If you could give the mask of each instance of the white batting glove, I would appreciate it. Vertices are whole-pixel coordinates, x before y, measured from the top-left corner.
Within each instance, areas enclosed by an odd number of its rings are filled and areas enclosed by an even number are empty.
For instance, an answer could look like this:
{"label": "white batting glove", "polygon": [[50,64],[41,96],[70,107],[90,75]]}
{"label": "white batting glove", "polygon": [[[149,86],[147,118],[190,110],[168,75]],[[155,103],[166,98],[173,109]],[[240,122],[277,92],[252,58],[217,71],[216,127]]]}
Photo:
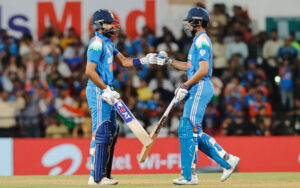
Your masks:
{"label": "white batting glove", "polygon": [[148,53],[145,57],[141,58],[140,57],[141,64],[144,64],[142,65],[147,64],[157,64],[157,56],[156,58],[157,54],[155,53]]}
{"label": "white batting glove", "polygon": [[105,100],[108,104],[113,105],[114,105],[114,102],[115,100],[120,98],[120,96],[118,92],[114,91],[111,90],[109,86],[107,86],[107,88],[102,91],[104,91],[102,95],[101,95],[104,101]]}
{"label": "white batting glove", "polygon": [[169,55],[164,51],[160,51],[158,55],[157,56],[157,65],[163,66],[164,65],[168,64],[172,64],[173,60],[167,56]]}
{"label": "white batting glove", "polygon": [[178,103],[182,101],[188,93],[188,86],[184,85],[186,84],[181,84],[181,86],[176,89],[175,92],[175,103]]}

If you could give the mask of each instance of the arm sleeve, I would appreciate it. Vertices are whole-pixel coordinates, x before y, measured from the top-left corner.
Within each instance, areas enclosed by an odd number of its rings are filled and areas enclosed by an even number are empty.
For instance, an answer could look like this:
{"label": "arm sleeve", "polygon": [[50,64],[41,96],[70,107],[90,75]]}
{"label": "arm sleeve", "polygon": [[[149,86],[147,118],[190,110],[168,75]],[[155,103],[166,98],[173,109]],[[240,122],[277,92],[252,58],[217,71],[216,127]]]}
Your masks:
{"label": "arm sleeve", "polygon": [[99,37],[95,37],[89,45],[87,52],[87,60],[88,62],[92,62],[97,64],[100,60],[100,59],[102,52],[102,41]]}
{"label": "arm sleeve", "polygon": [[114,46],[113,53],[114,56],[118,54],[119,53],[118,48],[117,50]]}
{"label": "arm sleeve", "polygon": [[198,63],[200,61],[209,61],[209,59],[211,55],[211,46],[206,37],[199,36],[196,40],[195,43],[195,47],[197,55],[197,59]]}

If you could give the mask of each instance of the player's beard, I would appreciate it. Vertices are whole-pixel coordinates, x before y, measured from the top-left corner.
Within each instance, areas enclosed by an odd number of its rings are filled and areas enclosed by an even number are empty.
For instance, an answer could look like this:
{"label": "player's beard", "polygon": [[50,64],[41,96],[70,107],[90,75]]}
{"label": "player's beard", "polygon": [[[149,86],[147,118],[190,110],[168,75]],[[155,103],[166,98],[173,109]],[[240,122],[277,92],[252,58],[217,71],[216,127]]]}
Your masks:
{"label": "player's beard", "polygon": [[120,28],[119,24],[114,24],[114,26],[108,30],[109,29],[104,29],[103,31],[103,35],[111,39],[112,40],[116,39],[119,33],[120,29]]}
{"label": "player's beard", "polygon": [[185,22],[184,22],[183,26],[184,30],[188,37],[194,37],[197,31],[195,27],[195,26],[189,24],[191,23]]}

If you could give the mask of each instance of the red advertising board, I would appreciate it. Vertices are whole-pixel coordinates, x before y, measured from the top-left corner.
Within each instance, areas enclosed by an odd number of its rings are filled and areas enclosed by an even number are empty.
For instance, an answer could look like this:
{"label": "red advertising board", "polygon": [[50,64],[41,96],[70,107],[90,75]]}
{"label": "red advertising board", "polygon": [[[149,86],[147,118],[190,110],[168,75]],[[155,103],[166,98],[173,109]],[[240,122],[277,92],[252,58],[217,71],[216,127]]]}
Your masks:
{"label": "red advertising board", "polygon": [[[89,174],[88,169],[90,165],[89,158],[89,139],[14,139],[14,175],[54,175]],[[284,171],[300,171],[300,137],[217,137],[216,139],[225,150],[240,157],[241,161],[238,167],[239,172],[261,172]],[[116,148],[115,158],[113,164],[113,173],[116,174],[179,173],[180,171],[180,155],[179,142],[177,138],[162,138],[156,140],[148,157],[145,163],[138,163],[138,155],[142,147],[137,139],[119,138]],[[215,162],[198,151],[199,157],[197,167],[218,166]]]}

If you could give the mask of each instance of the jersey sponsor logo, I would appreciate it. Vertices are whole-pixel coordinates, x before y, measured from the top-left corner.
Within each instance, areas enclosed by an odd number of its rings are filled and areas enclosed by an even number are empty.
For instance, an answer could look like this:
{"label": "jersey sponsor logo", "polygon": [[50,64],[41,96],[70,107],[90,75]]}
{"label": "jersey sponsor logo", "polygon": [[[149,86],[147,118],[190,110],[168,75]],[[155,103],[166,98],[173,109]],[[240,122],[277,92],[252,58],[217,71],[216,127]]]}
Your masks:
{"label": "jersey sponsor logo", "polygon": [[93,50],[99,52],[101,52],[102,48],[102,39],[96,36],[95,36],[92,43],[89,45],[88,50],[89,52],[89,50]]}
{"label": "jersey sponsor logo", "polygon": [[134,119],[131,113],[126,106],[122,101],[118,101],[118,102],[114,104],[115,107],[122,118],[126,123],[127,123],[133,120]]}
{"label": "jersey sponsor logo", "polygon": [[113,57],[112,56],[108,58],[107,61],[108,64],[112,64],[113,60]]}

